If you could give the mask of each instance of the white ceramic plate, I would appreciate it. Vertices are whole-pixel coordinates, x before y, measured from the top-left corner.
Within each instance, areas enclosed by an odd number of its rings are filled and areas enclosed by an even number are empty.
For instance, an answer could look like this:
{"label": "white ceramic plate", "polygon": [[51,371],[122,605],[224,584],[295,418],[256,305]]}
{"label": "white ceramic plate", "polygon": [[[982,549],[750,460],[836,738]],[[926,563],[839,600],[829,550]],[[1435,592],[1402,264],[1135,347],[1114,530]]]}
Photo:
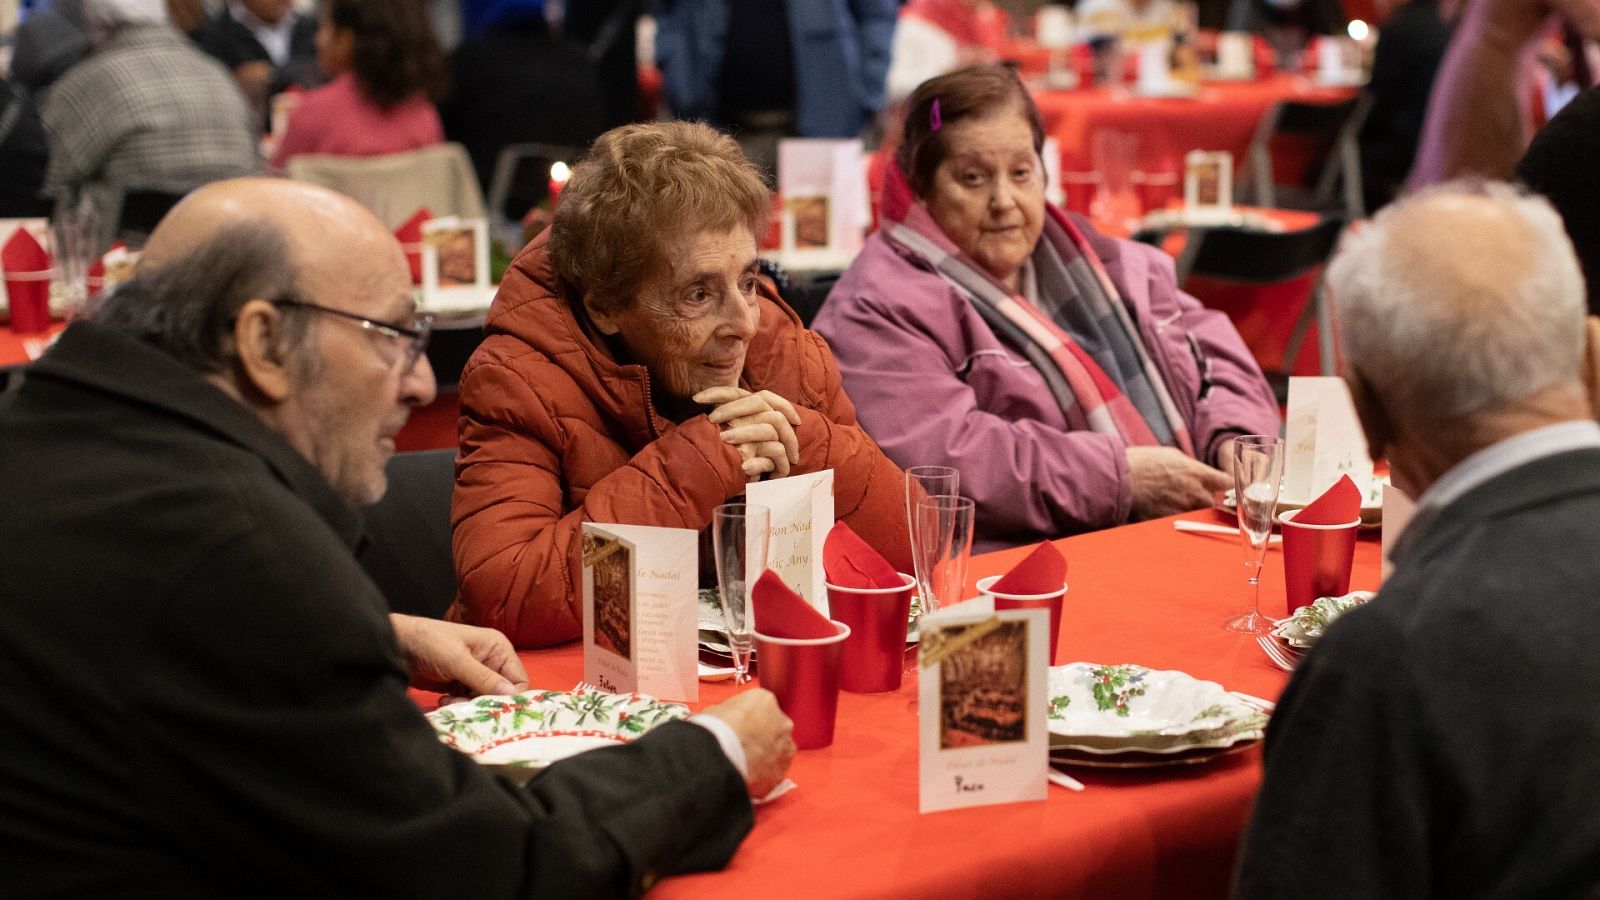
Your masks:
{"label": "white ceramic plate", "polygon": [[1197,680],[1183,672],[1155,670],[1133,664],[1109,665],[1080,662],[1050,668],[1048,680],[1048,723],[1052,747],[1092,754],[1112,754],[1130,752],[1169,754],[1205,748],[1219,748],[1263,737],[1267,715],[1232,695],[1215,682]]}
{"label": "white ceramic plate", "polygon": [[537,690],[514,695],[487,695],[440,708],[427,716],[443,742],[485,764],[508,765],[539,768],[582,751],[628,742],[657,725],[687,716],[688,707],[639,694],[617,695],[581,687],[569,692]]}

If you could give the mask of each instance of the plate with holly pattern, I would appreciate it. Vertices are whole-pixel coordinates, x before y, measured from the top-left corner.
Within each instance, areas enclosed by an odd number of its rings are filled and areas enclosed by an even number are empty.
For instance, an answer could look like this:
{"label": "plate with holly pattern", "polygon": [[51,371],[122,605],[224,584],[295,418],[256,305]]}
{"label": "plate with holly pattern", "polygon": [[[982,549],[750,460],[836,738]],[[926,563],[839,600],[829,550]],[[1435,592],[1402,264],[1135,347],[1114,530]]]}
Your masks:
{"label": "plate with holly pattern", "polygon": [[1051,737],[1049,746],[1094,754],[1141,753],[1178,753],[1203,748],[1219,748],[1263,737],[1268,715],[1234,696],[1214,682],[1198,680],[1183,672],[1151,669],[1133,664],[1107,665],[1079,662],[1049,669],[1047,722]]}
{"label": "plate with holly pattern", "polygon": [[687,717],[689,709],[681,704],[665,702],[643,694],[614,694],[583,687],[568,691],[536,690],[513,695],[487,695],[443,707],[427,715],[442,742],[485,764],[538,768],[587,750],[626,743],[662,723]]}

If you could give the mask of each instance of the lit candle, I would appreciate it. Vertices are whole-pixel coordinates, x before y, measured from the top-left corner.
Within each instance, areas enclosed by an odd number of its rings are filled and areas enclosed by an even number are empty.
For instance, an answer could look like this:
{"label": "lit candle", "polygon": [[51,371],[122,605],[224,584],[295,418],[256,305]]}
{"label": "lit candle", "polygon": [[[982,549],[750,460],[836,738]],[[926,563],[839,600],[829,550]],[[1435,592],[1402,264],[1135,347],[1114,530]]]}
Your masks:
{"label": "lit candle", "polygon": [[570,178],[570,167],[564,161],[557,161],[551,166],[548,187],[548,193],[551,210],[554,211],[559,200],[560,194],[565,184]]}

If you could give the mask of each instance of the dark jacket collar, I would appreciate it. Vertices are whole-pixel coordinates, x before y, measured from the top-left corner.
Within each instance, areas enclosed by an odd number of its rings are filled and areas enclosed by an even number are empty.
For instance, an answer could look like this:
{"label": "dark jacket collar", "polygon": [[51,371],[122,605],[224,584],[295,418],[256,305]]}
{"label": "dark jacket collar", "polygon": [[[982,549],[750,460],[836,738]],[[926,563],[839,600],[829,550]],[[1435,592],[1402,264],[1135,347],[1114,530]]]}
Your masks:
{"label": "dark jacket collar", "polygon": [[197,430],[244,449],[260,458],[282,483],[314,509],[348,547],[357,548],[363,536],[363,517],[338,496],[320,473],[278,433],[240,403],[196,373],[155,348],[118,329],[81,319],[67,328],[52,348],[26,370],[27,378],[51,378],[71,382],[184,419]]}
{"label": "dark jacket collar", "polygon": [[1486,481],[1441,508],[1422,511],[1407,525],[1391,555],[1397,567],[1412,559],[1423,558],[1464,530],[1531,507],[1537,507],[1567,497],[1587,493],[1600,493],[1600,449],[1584,449],[1544,457],[1525,464]]}

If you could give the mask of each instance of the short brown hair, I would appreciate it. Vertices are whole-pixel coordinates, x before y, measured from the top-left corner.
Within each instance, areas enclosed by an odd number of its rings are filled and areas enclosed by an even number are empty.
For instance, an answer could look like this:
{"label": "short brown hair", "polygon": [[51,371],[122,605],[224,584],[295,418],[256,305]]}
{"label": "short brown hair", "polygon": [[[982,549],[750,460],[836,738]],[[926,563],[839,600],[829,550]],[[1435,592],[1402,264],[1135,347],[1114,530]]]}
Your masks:
{"label": "short brown hair", "polygon": [[735,141],[705,124],[693,122],[664,122],[621,126],[600,136],[576,167],[560,198],[549,241],[552,269],[575,300],[587,297],[600,308],[614,310],[628,307],[642,285],[664,265],[668,241],[674,236],[747,227],[756,235],[770,215],[771,197],[758,171],[742,154]]}
{"label": "short brown hair", "polygon": [[[965,119],[981,119],[1013,108],[1026,118],[1032,131],[1034,149],[1037,154],[1043,149],[1044,133],[1040,112],[1013,70],[1002,65],[979,65],[958,70],[925,81],[914,91],[908,103],[902,141],[895,160],[907,177],[914,196],[923,197],[931,186],[935,172],[948,154],[943,128]],[[935,125],[934,105],[938,104],[937,129]]]}

